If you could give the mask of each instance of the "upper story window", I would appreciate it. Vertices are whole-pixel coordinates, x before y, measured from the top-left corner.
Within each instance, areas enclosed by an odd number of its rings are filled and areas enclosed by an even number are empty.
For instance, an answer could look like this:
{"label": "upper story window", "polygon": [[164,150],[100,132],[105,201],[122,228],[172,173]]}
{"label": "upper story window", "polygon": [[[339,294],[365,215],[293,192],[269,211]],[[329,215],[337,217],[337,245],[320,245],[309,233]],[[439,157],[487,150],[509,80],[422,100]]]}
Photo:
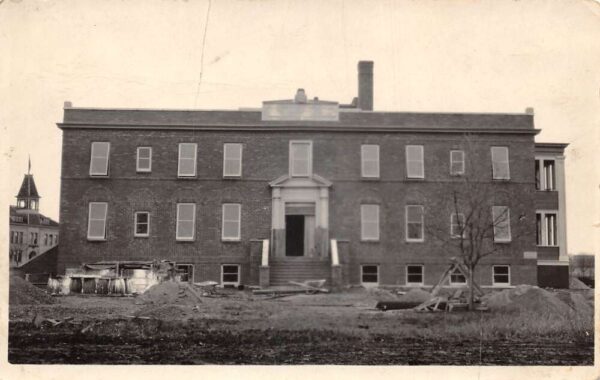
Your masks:
{"label": "upper story window", "polygon": [[152,160],[152,147],[138,147],[137,149],[136,172],[151,172]]}
{"label": "upper story window", "polygon": [[451,150],[450,153],[450,174],[458,176],[459,175],[463,175],[465,172],[465,168],[464,151],[460,150]]}
{"label": "upper story window", "polygon": [[411,242],[420,242],[424,241],[424,209],[422,205],[407,205],[405,210],[406,220],[406,241]]}
{"label": "upper story window", "polygon": [[195,234],[195,226],[196,208],[196,204],[192,203],[177,203],[177,213],[176,236],[176,240],[186,241],[190,241],[194,240]]}
{"label": "upper story window", "polygon": [[456,238],[465,237],[465,215],[461,213],[452,213],[451,216],[451,229],[450,234],[452,238]]}
{"label": "upper story window", "polygon": [[149,212],[136,212],[134,216],[134,237],[149,237],[150,220],[150,216]]}
{"label": "upper story window", "polygon": [[423,149],[423,145],[406,145],[406,162],[407,178],[424,178],[424,168]]}
{"label": "upper story window", "polygon": [[501,147],[495,146],[491,148],[492,168],[493,174],[493,179],[504,180],[510,180],[509,157],[509,152],[508,147]]}
{"label": "upper story window", "polygon": [[196,176],[196,166],[197,144],[193,143],[180,143],[179,146],[178,173],[178,177],[192,177]]}
{"label": "upper story window", "polygon": [[241,177],[242,169],[242,144],[236,143],[224,143],[223,174],[224,177]]}
{"label": "upper story window", "polygon": [[312,173],[312,142],[308,141],[290,141],[290,147],[289,158],[290,160],[289,164],[290,176],[295,177],[309,177]]}
{"label": "upper story window", "polygon": [[222,209],[222,240],[236,241],[240,240],[241,212],[241,204],[223,204]]}
{"label": "upper story window", "polygon": [[89,205],[88,230],[87,237],[88,240],[106,240],[106,230],[107,208],[108,204],[105,202],[90,202]]}
{"label": "upper story window", "polygon": [[535,163],[536,189],[541,190],[549,191],[556,190],[555,164],[555,160],[551,159],[537,159]]}
{"label": "upper story window", "polygon": [[508,206],[492,206],[492,221],[494,237],[494,242],[511,242],[510,219],[510,212]]}
{"label": "upper story window", "polygon": [[538,246],[558,246],[557,229],[557,211],[538,211],[536,214],[536,238]]}
{"label": "upper story window", "polygon": [[36,245],[38,244],[38,233],[36,232],[31,232],[30,241],[31,244]]}
{"label": "upper story window", "polygon": [[380,174],[379,159],[379,145],[361,145],[361,173],[362,177],[369,178],[379,178]]}
{"label": "upper story window", "polygon": [[361,240],[366,241],[379,241],[379,205],[371,204],[362,204],[361,207]]}
{"label": "upper story window", "polygon": [[90,171],[90,176],[107,176],[108,174],[109,162],[110,142],[92,142],[91,150]]}

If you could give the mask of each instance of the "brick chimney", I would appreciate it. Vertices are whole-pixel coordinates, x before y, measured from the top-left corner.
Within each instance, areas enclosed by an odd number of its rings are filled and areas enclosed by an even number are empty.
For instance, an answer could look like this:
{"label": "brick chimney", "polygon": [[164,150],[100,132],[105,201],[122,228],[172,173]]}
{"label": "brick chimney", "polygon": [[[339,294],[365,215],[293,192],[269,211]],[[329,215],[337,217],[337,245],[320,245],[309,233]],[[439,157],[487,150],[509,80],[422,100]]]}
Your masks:
{"label": "brick chimney", "polygon": [[358,108],[365,111],[373,111],[373,61],[359,61],[358,66]]}

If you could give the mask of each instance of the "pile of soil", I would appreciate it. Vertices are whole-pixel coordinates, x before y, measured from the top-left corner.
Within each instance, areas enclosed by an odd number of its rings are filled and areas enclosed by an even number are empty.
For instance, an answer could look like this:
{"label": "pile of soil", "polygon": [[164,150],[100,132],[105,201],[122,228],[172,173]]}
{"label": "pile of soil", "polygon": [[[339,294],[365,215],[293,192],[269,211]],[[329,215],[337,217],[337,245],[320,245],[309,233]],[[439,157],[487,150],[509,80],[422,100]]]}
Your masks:
{"label": "pile of soil", "polygon": [[404,302],[417,303],[421,303],[427,301],[432,298],[432,297],[431,293],[421,289],[412,289],[405,294],[399,297],[399,300]]}
{"label": "pile of soil", "polygon": [[557,295],[543,289],[534,286],[526,285],[520,285],[515,288],[489,294],[484,297],[484,301],[491,309],[514,310],[531,313],[540,316],[552,316],[567,317],[574,308],[565,302]]}
{"label": "pile of soil", "polygon": [[12,305],[37,304],[51,304],[56,301],[44,291],[25,280],[17,276],[10,276],[9,289],[9,304]]}
{"label": "pile of soil", "polygon": [[163,305],[172,304],[192,306],[202,303],[201,299],[197,292],[189,284],[172,281],[166,281],[155,285],[146,290],[144,293],[137,298],[135,303],[141,305]]}
{"label": "pile of soil", "polygon": [[569,287],[570,289],[579,290],[586,290],[591,288],[577,278],[575,277],[571,277],[570,280]]}

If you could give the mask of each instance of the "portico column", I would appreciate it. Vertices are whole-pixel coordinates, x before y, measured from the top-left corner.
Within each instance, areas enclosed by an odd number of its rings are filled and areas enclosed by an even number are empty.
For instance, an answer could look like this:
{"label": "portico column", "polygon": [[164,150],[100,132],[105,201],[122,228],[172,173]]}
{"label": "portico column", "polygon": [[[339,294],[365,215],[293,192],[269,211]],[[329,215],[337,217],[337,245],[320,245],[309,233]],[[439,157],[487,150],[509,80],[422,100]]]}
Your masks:
{"label": "portico column", "polygon": [[559,254],[559,261],[568,261],[566,227],[566,205],[565,182],[565,170],[564,166],[565,156],[557,156],[555,160],[556,166],[556,189],[558,192],[558,200],[559,204],[558,211],[558,232]]}
{"label": "portico column", "polygon": [[329,240],[328,221],[329,214],[328,209],[328,205],[329,201],[328,196],[328,188],[319,188],[319,214],[317,220],[316,243],[319,253],[319,257],[327,257],[328,255]]}
{"label": "portico column", "polygon": [[275,257],[283,257],[285,254],[285,231],[284,212],[281,197],[281,189],[276,187],[272,191],[272,245],[271,255]]}

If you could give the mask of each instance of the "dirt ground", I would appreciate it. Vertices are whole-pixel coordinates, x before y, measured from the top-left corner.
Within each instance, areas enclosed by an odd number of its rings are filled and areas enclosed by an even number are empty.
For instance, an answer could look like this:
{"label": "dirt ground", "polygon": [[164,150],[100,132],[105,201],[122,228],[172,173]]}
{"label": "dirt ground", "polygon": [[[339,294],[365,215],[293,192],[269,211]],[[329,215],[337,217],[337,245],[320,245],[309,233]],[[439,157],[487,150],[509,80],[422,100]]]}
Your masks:
{"label": "dirt ground", "polygon": [[[410,310],[380,311],[374,308],[378,300],[395,300],[401,298],[388,290],[353,288],[339,293],[307,295],[303,294],[280,297],[254,295],[249,291],[219,290],[217,295],[205,295],[185,288],[170,285],[139,297],[108,297],[77,295],[53,297],[54,303],[15,304],[10,306],[9,345],[9,362],[14,363],[59,363],[200,364],[204,363],[291,364],[450,364],[493,365],[504,364],[527,365],[593,365],[593,299],[586,290],[548,294],[540,289],[496,295],[494,308],[487,312],[421,313]],[[519,302],[525,305],[540,303],[543,312],[522,308]],[[66,318],[70,319],[55,326],[45,319],[53,319],[55,324]],[[539,302],[549,296],[550,302]]]}

